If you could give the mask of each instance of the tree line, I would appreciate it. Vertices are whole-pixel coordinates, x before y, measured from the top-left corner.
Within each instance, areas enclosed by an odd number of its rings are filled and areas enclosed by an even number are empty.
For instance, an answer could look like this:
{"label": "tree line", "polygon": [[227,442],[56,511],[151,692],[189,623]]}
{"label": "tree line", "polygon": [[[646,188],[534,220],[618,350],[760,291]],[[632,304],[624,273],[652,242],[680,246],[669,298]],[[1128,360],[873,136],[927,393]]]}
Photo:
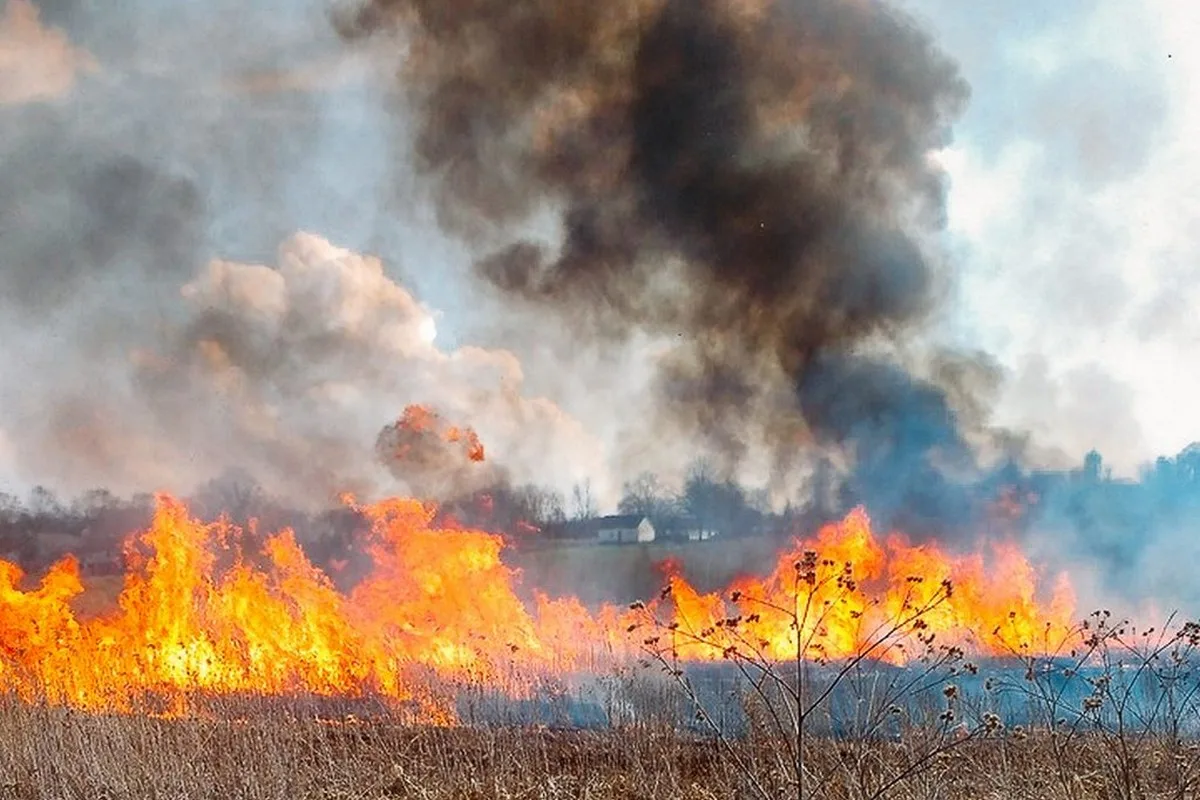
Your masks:
{"label": "tree line", "polygon": [[[999,524],[1014,534],[1045,531],[1072,537],[1074,547],[1115,564],[1128,562],[1140,549],[1161,536],[1200,524],[1200,443],[1146,466],[1136,480],[1115,480],[1098,452],[1089,453],[1079,468],[1032,471],[1007,463],[975,478],[968,493],[977,499],[968,527],[976,531]],[[659,518],[688,517],[726,537],[803,534],[863,503],[871,510],[871,500],[844,488],[830,470],[817,469],[800,497],[781,510],[772,510],[765,491],[750,489],[718,473],[708,461],[694,461],[679,486],[671,486],[650,471],[625,481],[616,512]],[[36,564],[59,554],[43,544],[52,541],[59,549],[86,544],[119,552],[122,539],[149,524],[155,502],[147,493],[123,499],[104,489],[94,489],[67,501],[41,486],[22,497],[0,491],[0,557]],[[246,536],[258,536],[291,527],[317,562],[345,557],[364,533],[364,521],[352,509],[340,507],[305,513],[273,497],[247,472],[232,470],[200,486],[186,499],[192,512],[204,521],[224,517],[241,526],[255,520]],[[476,528],[509,535],[515,542],[537,540],[558,523],[595,518],[603,512],[590,484],[584,481],[565,494],[544,486],[498,484],[440,503],[437,522],[441,526]],[[900,528],[916,539],[945,534],[916,525]]]}

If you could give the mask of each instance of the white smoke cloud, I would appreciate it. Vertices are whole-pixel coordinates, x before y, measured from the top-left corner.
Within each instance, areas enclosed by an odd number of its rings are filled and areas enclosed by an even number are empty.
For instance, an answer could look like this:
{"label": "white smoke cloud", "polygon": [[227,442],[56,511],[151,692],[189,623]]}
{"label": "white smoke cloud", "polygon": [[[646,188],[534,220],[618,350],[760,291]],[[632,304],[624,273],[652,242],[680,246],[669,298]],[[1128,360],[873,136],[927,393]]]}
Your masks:
{"label": "white smoke cloud", "polygon": [[18,104],[50,100],[67,94],[73,87],[80,73],[94,69],[96,64],[87,52],[74,46],[63,32],[43,25],[36,5],[30,0],[9,0],[0,15],[0,104]]}
{"label": "white smoke cloud", "polygon": [[1135,476],[1140,464],[1175,453],[1200,436],[1193,408],[1200,399],[1200,379],[1179,365],[1196,361],[1200,331],[1193,309],[1200,300],[1195,274],[1200,242],[1195,230],[1200,180],[1200,147],[1193,132],[1200,123],[1200,59],[1192,45],[1200,25],[1194,3],[1178,0],[1138,0],[1128,3],[1046,3],[1018,0],[1003,5],[982,26],[972,7],[949,0],[904,0],[916,8],[950,54],[960,60],[973,89],[971,107],[941,159],[950,176],[949,227],[963,275],[960,302],[954,309],[972,344],[990,352],[1010,376],[998,410],[1001,422],[1031,432],[1037,445],[1064,453],[1075,466],[1089,449],[1098,448],[1119,475]]}
{"label": "white smoke cloud", "polygon": [[17,467],[16,452],[11,438],[4,429],[0,427],[0,492],[12,492],[18,488],[16,479]]}
{"label": "white smoke cloud", "polygon": [[470,347],[443,352],[429,335],[436,315],[386,274],[381,260],[337,247],[318,235],[299,233],[282,242],[276,266],[213,260],[182,289],[176,322],[131,354],[128,383],[110,378],[81,391],[57,393],[60,403],[37,425],[22,430],[23,449],[37,456],[24,461],[43,478],[66,480],[72,492],[97,484],[128,491],[156,488],[184,491],[230,467],[247,470],[274,494],[296,503],[324,503],[343,490],[371,495],[404,489],[373,458],[377,433],[410,403],[427,404],[455,424],[475,427],[492,458],[504,466],[514,481],[554,482],[561,489],[603,471],[604,455],[600,442],[550,400],[526,396],[521,365],[510,351]]}

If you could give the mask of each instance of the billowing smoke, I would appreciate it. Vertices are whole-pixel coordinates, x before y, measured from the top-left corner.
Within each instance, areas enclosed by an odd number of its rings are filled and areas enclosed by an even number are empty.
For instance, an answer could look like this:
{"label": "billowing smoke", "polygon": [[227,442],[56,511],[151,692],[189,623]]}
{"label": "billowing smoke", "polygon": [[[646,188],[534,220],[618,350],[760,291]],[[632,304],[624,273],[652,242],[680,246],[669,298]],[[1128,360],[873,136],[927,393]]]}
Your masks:
{"label": "billowing smoke", "polygon": [[74,86],[78,73],[92,71],[96,65],[90,54],[73,46],[65,33],[43,24],[38,7],[32,0],[9,0],[0,13],[0,75],[4,76],[0,84],[0,105],[41,101],[61,95]]}
{"label": "billowing smoke", "polygon": [[[678,340],[661,369],[661,395],[669,420],[707,441],[735,464],[754,444],[771,443],[781,469],[814,440],[847,448],[872,488],[888,480],[897,508],[935,472],[937,459],[970,460],[946,387],[907,371],[889,345],[918,331],[949,283],[929,242],[943,220],[943,176],[931,158],[968,95],[955,67],[907,17],[887,3],[832,0],[623,0],[615,5],[551,0],[524,3],[374,0],[337,17],[347,37],[388,31],[411,53],[400,79],[419,116],[415,156],[438,198],[442,225],[469,237],[480,249],[478,272],[506,295],[571,316],[589,337],[621,339],[636,330]],[[548,208],[558,211],[561,236],[550,245],[531,219]]]}
{"label": "billowing smoke", "polygon": [[100,484],[123,492],[155,487],[186,490],[231,467],[253,475],[273,495],[304,506],[333,502],[340,492],[373,493],[431,488],[414,472],[400,475],[376,457],[381,428],[411,403],[428,402],[496,442],[508,469],[522,480],[543,479],[545,466],[552,463],[566,485],[600,468],[600,445],[552,402],[523,395],[520,366],[508,352],[467,347],[445,353],[434,344],[435,317],[408,292],[385,275],[380,260],[340,249],[317,235],[299,234],[282,243],[277,266],[212,260],[183,288],[172,322],[146,328],[124,371],[114,361],[103,361],[104,378],[83,386],[59,374],[48,397],[45,374],[27,409],[27,425],[10,429],[9,436],[29,475],[52,474],[74,491]]}
{"label": "billowing smoke", "polygon": [[416,297],[437,280],[445,264],[420,236],[385,239],[386,260],[367,255],[372,213],[395,222],[392,202],[371,192],[389,148],[376,133],[386,115],[374,113],[376,62],[371,52],[347,52],[318,3],[253,8],[227,0],[165,14],[150,0],[107,6],[27,0],[0,0],[0,330],[7,356],[0,380],[0,491],[22,491],[40,483],[70,495],[101,486],[122,494],[160,489],[185,493],[227,471],[251,477],[283,502],[309,506],[335,502],[338,494],[417,491],[423,480],[375,457],[380,431],[414,402],[475,430],[493,449],[485,470],[567,491],[573,483],[605,472],[604,448],[579,422],[529,386],[518,358],[507,349],[463,345],[437,333],[438,316]]}

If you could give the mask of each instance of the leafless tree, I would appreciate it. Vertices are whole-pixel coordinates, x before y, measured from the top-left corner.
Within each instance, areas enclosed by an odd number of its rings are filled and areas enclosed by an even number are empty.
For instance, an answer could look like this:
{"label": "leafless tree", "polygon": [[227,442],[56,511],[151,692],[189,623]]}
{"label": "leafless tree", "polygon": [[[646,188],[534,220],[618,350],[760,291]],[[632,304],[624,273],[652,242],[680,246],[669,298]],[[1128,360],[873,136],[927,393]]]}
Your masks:
{"label": "leafless tree", "polygon": [[672,497],[664,489],[655,473],[647,471],[640,474],[632,480],[624,483],[622,499],[619,504],[619,509],[622,514],[634,514],[654,517],[671,515],[678,509]]}
{"label": "leafless tree", "polygon": [[226,516],[234,523],[243,524],[262,515],[269,503],[266,493],[258,482],[248,473],[243,470],[234,468],[207,482],[196,491],[192,499],[197,512],[208,517]]}
{"label": "leafless tree", "polygon": [[598,510],[592,490],[590,479],[574,485],[572,492],[572,519],[576,520],[587,519],[597,516]]}

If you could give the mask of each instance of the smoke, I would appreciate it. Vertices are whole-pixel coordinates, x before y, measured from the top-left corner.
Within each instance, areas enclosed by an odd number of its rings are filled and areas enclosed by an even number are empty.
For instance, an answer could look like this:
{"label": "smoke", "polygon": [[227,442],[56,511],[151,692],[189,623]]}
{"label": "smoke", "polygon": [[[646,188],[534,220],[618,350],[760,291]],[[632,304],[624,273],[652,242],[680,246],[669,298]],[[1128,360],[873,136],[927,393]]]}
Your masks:
{"label": "smoke", "polygon": [[549,401],[524,396],[520,366],[509,352],[465,347],[445,353],[434,343],[435,317],[406,290],[385,275],[380,260],[342,249],[313,234],[297,234],[281,244],[277,266],[213,260],[182,288],[172,322],[147,331],[122,372],[114,361],[104,361],[90,385],[74,384],[64,376],[29,399],[24,425],[9,432],[27,475],[51,475],[75,490],[97,485],[128,492],[154,487],[185,491],[231,467],[252,474],[269,493],[304,507],[329,503],[346,490],[364,495],[427,488],[421,481],[401,481],[377,460],[375,447],[382,426],[408,404],[429,401],[449,418],[477,427],[515,477],[530,481],[543,478],[549,467],[564,483],[602,469],[601,448],[577,423]]}
{"label": "smoke", "polygon": [[[938,245],[946,206],[938,158],[969,94],[956,65],[894,4],[840,0],[529,0],[346,0],[331,30],[323,0],[280,4],[188,3],[163,14],[159,0],[104,5],[67,0],[0,0],[0,325],[8,356],[0,380],[0,476],[67,489],[186,490],[236,466],[287,502],[322,505],[340,491],[449,493],[500,479],[568,487],[588,477],[603,506],[616,499],[603,478],[657,469],[663,478],[705,449],[721,478],[769,482],[788,501],[807,470],[840,505],[866,501],[880,525],[942,535],[978,521],[982,497],[1027,470],[978,474],[987,459],[1072,465],[1093,444],[1134,459],[1154,433],[1123,425],[1135,398],[1088,364],[1061,369],[1064,350],[1081,330],[1111,330],[1131,288],[1154,295],[1137,315],[1146,339],[1184,330],[1186,281],[1127,283],[1103,264],[1128,246],[1124,181],[1149,157],[1183,182],[1173,150],[1158,151],[1163,100],[1124,70],[1098,68],[1068,11],[1056,38],[1088,53],[1027,91],[1037,60],[990,29],[961,49],[991,92],[1006,74],[989,123],[1045,150],[1016,172],[999,168],[1014,157],[1003,137],[985,145],[1001,162],[955,190],[973,225],[997,231],[985,247],[1006,265],[978,314],[1017,329],[1004,304],[1063,328],[1016,335],[1023,351],[1054,354],[1054,365],[1028,358],[1006,387],[988,356],[931,348],[924,333],[959,287]],[[1038,537],[1116,565],[1133,562],[1129,530],[1155,531],[1154,559],[1191,533],[1185,513],[1138,528],[1102,503],[1085,512],[1040,513]],[[424,436],[397,462],[396,418],[409,403],[477,432],[489,449],[483,465]],[[999,397],[1034,439],[994,429],[990,410]],[[1076,186],[1113,185],[1103,216]],[[426,191],[445,241],[435,234],[409,181]],[[1151,219],[1168,229],[1180,190]],[[1126,485],[1101,482],[1091,495],[1129,495]],[[458,279],[463,247],[479,286]],[[1043,451],[1048,441],[1074,450],[1056,462]],[[994,199],[1024,191],[1018,214]],[[1124,105],[1144,124],[1121,128]],[[1076,510],[1074,488],[1054,502]],[[1163,262],[1151,247],[1134,261]]]}
{"label": "smoke", "polygon": [[30,0],[9,0],[0,14],[0,105],[19,104],[50,101],[62,97],[73,87],[80,72],[91,72],[96,66],[94,59],[85,51],[74,47],[64,33],[43,24],[37,6]]}
{"label": "smoke", "polygon": [[810,364],[801,379],[799,391],[801,410],[817,434],[850,449],[856,467],[847,487],[852,502],[865,502],[889,516],[888,522],[919,533],[928,532],[931,524],[941,523],[948,528],[971,519],[970,493],[965,489],[956,491],[947,475],[956,470],[961,474],[973,466],[973,456],[958,429],[957,420],[945,393],[931,383],[921,382],[899,367],[854,357],[825,356]]}
{"label": "smoke", "polygon": [[[814,442],[848,451],[871,489],[899,480],[898,506],[910,502],[944,461],[971,461],[957,406],[970,391],[943,383],[932,369],[910,370],[893,345],[919,333],[951,283],[931,242],[944,220],[944,176],[929,154],[947,142],[948,128],[969,94],[954,65],[907,16],[885,3],[671,0],[590,4],[374,0],[337,18],[348,38],[390,31],[410,55],[400,79],[418,116],[415,156],[438,201],[442,226],[467,237],[479,249],[478,274],[519,305],[552,309],[572,319],[583,342],[616,341],[647,333],[676,343],[659,370],[659,396],[666,421],[715,449],[732,468],[762,446],[772,450],[775,473],[783,473]],[[557,211],[561,236],[550,246],[528,229],[547,208]]]}
{"label": "smoke", "polygon": [[36,149],[31,141],[11,141],[5,149],[11,154],[33,152],[36,157],[11,159],[3,173],[13,186],[36,187],[34,192],[6,192],[0,195],[0,234],[5,240],[6,262],[0,283],[14,310],[35,318],[79,300],[80,296],[113,286],[115,277],[145,286],[185,275],[200,245],[203,202],[196,186],[188,179],[100,145],[92,149],[81,149],[77,141],[41,131]]}
{"label": "smoke", "polygon": [[[239,17],[228,0],[163,15],[147,0],[102,13],[80,3],[50,3],[40,20],[27,0],[9,0],[6,22],[46,60],[75,66],[36,97],[55,100],[0,108],[6,135],[0,143],[0,277],[11,362],[0,387],[3,426],[26,476],[54,476],[71,486],[186,486],[238,465],[290,497],[313,498],[409,482],[373,459],[380,428],[410,403],[428,404],[446,419],[477,429],[497,462],[517,480],[571,482],[619,463],[627,475],[712,449],[723,474],[760,466],[778,483],[835,450],[847,495],[868,501],[878,515],[909,513],[920,526],[958,519],[970,505],[961,485],[988,449],[1018,450],[988,427],[997,371],[977,354],[933,352],[920,338],[955,282],[935,244],[944,217],[943,174],[930,152],[942,146],[968,94],[955,66],[910,19],[887,3],[627,0],[602,8],[583,2],[378,2],[342,7],[339,42],[318,2],[249,8]],[[478,306],[452,273],[457,253],[405,228],[395,186],[414,164],[443,229],[465,244],[489,297]],[[457,341],[487,326],[513,335],[503,346],[441,348],[427,338],[437,319],[419,300],[440,293],[454,296]],[[642,369],[628,351],[649,351],[658,416],[645,414]],[[388,86],[369,81],[375,66],[401,61],[401,75]],[[583,425],[542,393],[567,404]]]}
{"label": "smoke", "polygon": [[252,476],[285,504],[325,505],[347,490],[362,495],[416,490],[375,457],[380,430],[411,403],[423,403],[456,423],[478,429],[499,467],[518,480],[544,482],[549,470],[561,489],[605,470],[603,447],[573,417],[529,388],[517,356],[498,347],[438,346],[436,313],[416,299],[414,286],[438,288],[443,256],[419,236],[387,236],[388,262],[362,254],[379,216],[395,227],[379,166],[389,151],[374,103],[388,92],[371,82],[386,59],[360,47],[349,53],[329,28],[321,2],[249,7],[223,0],[162,15],[159,3],[142,0],[113,6],[0,0],[0,329],[7,351],[0,381],[0,468],[5,490],[40,484],[73,494],[101,485],[123,494],[156,489],[185,492],[231,469]]}
{"label": "smoke", "polygon": [[[444,352],[434,343],[435,316],[402,287],[385,276],[380,260],[341,249],[314,235],[296,235],[281,246],[278,268],[215,261],[184,292],[193,313],[163,364],[148,360],[140,373],[140,393],[150,399],[160,420],[174,419],[200,390],[215,396],[214,410],[204,419],[208,426],[235,425],[222,440],[243,442],[259,473],[276,476],[273,484],[292,483],[307,491],[380,490],[380,475],[370,470],[379,428],[405,405],[426,401],[449,418],[477,428],[504,463],[530,481],[551,463],[564,478],[575,474],[598,449],[581,427],[552,404],[522,396],[520,366],[510,353],[473,348]],[[547,454],[537,462],[522,457],[529,447]]]}

